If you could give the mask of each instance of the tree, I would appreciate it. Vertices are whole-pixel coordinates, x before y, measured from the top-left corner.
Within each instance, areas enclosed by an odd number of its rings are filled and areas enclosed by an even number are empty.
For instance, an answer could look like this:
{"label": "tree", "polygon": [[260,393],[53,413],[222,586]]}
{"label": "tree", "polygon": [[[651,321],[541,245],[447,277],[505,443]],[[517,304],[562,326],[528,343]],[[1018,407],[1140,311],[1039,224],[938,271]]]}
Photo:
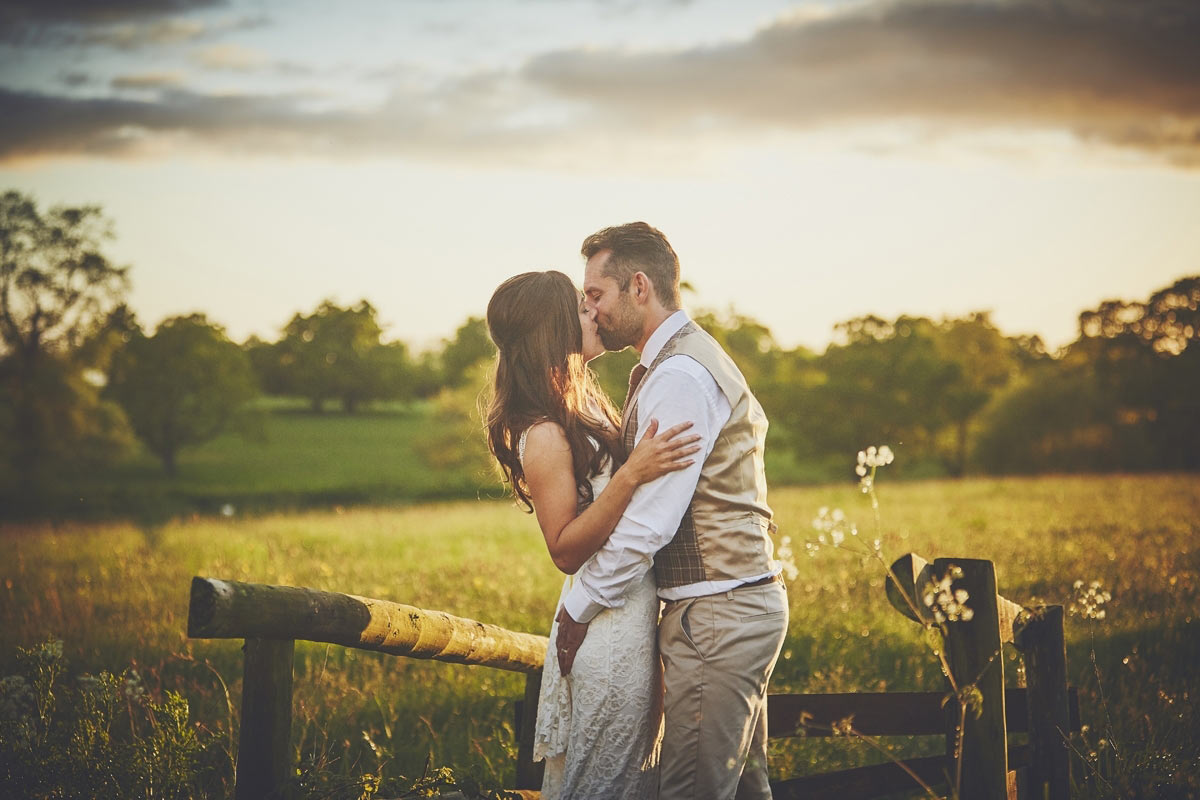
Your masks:
{"label": "tree", "polygon": [[1129,337],[1142,341],[1156,353],[1167,355],[1179,355],[1200,337],[1200,275],[1180,279],[1170,286],[1157,291],[1145,302],[1129,302],[1121,300],[1104,301],[1099,308],[1081,313],[1079,319],[1081,337],[1113,339]]}
{"label": "tree", "polygon": [[1193,276],[1153,293],[1147,301],[1109,300],[1079,315],[1080,336],[1059,358],[1040,365],[988,411],[977,444],[977,459],[986,467],[995,471],[1197,469],[1200,463],[1200,349],[1194,345],[1200,334],[1200,276]]}
{"label": "tree", "polygon": [[7,457],[24,488],[32,490],[45,480],[58,455],[69,454],[79,448],[116,452],[123,435],[122,422],[83,378],[90,366],[76,348],[102,328],[110,313],[118,306],[128,286],[127,268],[113,265],[101,250],[103,242],[112,237],[111,226],[97,206],[57,206],[41,213],[33,199],[13,190],[0,195],[0,401],[7,409],[0,411],[1,439],[9,443]]}
{"label": "tree", "polygon": [[177,470],[177,456],[181,449],[205,442],[228,430],[247,425],[245,406],[258,392],[248,358],[241,349],[227,338],[222,328],[209,322],[201,313],[169,319],[160,324],[153,336],[148,337],[138,331],[114,359],[108,389],[125,411],[137,435],[154,455],[160,459],[167,474],[174,476]]}
{"label": "tree", "polygon": [[1153,293],[1146,302],[1106,301],[1099,308],[1080,314],[1080,338],[1071,347],[1071,357],[1092,362],[1098,390],[1110,400],[1110,424],[1117,432],[1137,430],[1157,455],[1155,467],[1197,469],[1200,465],[1200,347],[1194,345],[1200,337],[1200,276],[1190,276]]}
{"label": "tree", "polygon": [[908,460],[941,460],[936,445],[937,435],[951,420],[945,400],[963,380],[961,367],[945,359],[938,351],[934,323],[925,318],[899,317],[894,323],[868,315],[835,326],[843,341],[829,346],[823,354],[807,364],[806,388],[798,392],[783,417],[799,456],[852,453],[870,444],[903,445],[912,457]]}
{"label": "tree", "polygon": [[935,327],[934,336],[938,351],[944,359],[959,366],[961,380],[947,389],[944,404],[952,434],[952,443],[945,458],[952,474],[961,476],[966,470],[973,424],[991,399],[1014,380],[1035,359],[1030,353],[1040,347],[1040,340],[1032,337],[1022,339],[1006,337],[993,325],[988,312],[974,312],[965,317],[944,320]]}
{"label": "tree", "polygon": [[281,361],[282,349],[279,342],[267,342],[256,336],[252,336],[243,343],[242,348],[250,362],[260,388],[265,394],[280,396],[289,394],[291,388],[286,368]]}
{"label": "tree", "polygon": [[783,354],[770,331],[765,325],[749,317],[739,314],[730,308],[724,316],[712,311],[699,311],[693,320],[714,338],[738,365],[749,385],[757,389],[774,377],[778,363]]}
{"label": "tree", "polygon": [[402,392],[406,354],[403,345],[379,352],[382,329],[376,318],[376,309],[364,299],[352,307],[340,307],[326,299],[311,315],[296,314],[284,329],[284,336],[275,347],[278,380],[275,385],[282,389],[308,398],[314,411],[322,411],[324,400],[338,398],[347,413],[354,413],[364,402],[396,396]]}
{"label": "tree", "polygon": [[459,387],[470,381],[473,367],[482,361],[492,359],[497,351],[489,335],[486,322],[482,317],[470,316],[456,331],[454,336],[444,342],[441,354],[441,366],[443,385],[447,387]]}

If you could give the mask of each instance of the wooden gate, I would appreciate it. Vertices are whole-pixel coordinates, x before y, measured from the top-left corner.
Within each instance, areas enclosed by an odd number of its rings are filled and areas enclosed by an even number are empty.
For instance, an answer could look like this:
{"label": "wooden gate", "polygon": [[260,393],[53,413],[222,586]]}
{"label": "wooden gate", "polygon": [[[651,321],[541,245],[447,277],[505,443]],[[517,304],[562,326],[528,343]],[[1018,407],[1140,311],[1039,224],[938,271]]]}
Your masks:
{"label": "wooden gate", "polygon": [[[1079,727],[1075,695],[1067,688],[1062,606],[1026,609],[998,595],[992,562],[968,559],[939,559],[930,564],[910,553],[893,564],[887,595],[898,611],[922,623],[919,595],[927,583],[955,565],[963,572],[956,585],[969,591],[974,618],[947,624],[946,653],[954,675],[975,677],[984,705],[979,718],[969,715],[962,738],[961,758],[954,757],[958,721],[957,700],[945,704],[946,692],[770,695],[767,726],[771,737],[827,735],[847,719],[863,736],[930,735],[946,737],[947,754],[783,780],[773,785],[775,798],[865,798],[919,787],[913,776],[932,786],[960,786],[960,796],[972,800],[999,798],[1068,799],[1070,779],[1066,733]],[[411,657],[505,669],[526,674],[525,697],[517,702],[518,760],[515,787],[533,798],[541,782],[541,765],[531,761],[534,723],[548,638],[407,605],[341,593],[195,577],[192,582],[188,624],[190,638],[244,638],[244,677],[235,797],[239,800],[267,797],[284,789],[296,768],[289,760],[294,642],[299,639]],[[1027,687],[1005,688],[1001,646],[1012,641],[1024,658]],[[1028,745],[1008,746],[1009,733],[1027,733]]]}

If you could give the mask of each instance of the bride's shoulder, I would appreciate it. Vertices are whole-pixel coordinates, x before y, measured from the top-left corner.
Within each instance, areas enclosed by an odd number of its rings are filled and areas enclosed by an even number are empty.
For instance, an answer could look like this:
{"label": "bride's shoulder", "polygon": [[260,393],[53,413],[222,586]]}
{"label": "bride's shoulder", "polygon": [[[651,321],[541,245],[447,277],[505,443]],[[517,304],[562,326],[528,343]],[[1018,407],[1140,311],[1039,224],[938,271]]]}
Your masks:
{"label": "bride's shoulder", "polygon": [[536,455],[563,450],[569,450],[569,444],[564,430],[558,423],[551,420],[541,420],[532,424],[523,431],[520,438],[519,450],[523,459],[525,453],[532,453]]}

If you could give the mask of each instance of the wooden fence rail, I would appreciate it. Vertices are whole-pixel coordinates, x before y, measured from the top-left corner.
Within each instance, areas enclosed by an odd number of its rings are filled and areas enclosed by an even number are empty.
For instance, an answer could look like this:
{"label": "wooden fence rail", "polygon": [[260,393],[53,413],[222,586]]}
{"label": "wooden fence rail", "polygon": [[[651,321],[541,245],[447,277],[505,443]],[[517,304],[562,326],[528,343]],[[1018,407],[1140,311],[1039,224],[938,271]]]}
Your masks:
{"label": "wooden fence rail", "polygon": [[[960,765],[954,757],[959,716],[956,701],[946,702],[947,692],[770,695],[767,726],[771,737],[832,735],[834,723],[851,718],[855,732],[868,736],[935,735],[946,739],[946,754],[783,780],[772,785],[775,798],[867,798],[918,787],[911,775],[932,786],[960,783],[960,796],[972,800],[1068,800],[1071,764],[1065,735],[1079,728],[1077,698],[1067,686],[1062,606],[1026,609],[998,595],[992,562],[972,559],[937,559],[932,564],[910,553],[893,563],[886,591],[894,608],[920,623],[931,613],[921,600],[926,587],[955,566],[963,573],[954,586],[968,590],[973,619],[949,623],[945,654],[959,683],[974,682],[984,701],[981,715],[967,714]],[[493,667],[526,674],[525,696],[516,705],[518,739],[517,790],[535,790],[541,783],[541,766],[531,760],[536,709],[547,638],[434,611],[347,594],[195,577],[192,582],[187,635],[195,638],[245,638],[244,678],[235,798],[265,798],[283,791],[295,768],[288,761],[294,640],[323,642],[411,657]],[[1012,643],[1024,659],[1027,687],[1005,687],[1003,644]],[[1029,743],[1010,746],[1008,734],[1026,734]]]}
{"label": "wooden fence rail", "polygon": [[[192,580],[187,633],[192,638],[232,638],[245,640],[243,692],[235,794],[236,800],[259,800],[281,792],[295,769],[288,759],[291,724],[291,699],[294,640],[329,643],[411,657],[498,668],[526,674],[525,707],[536,709],[547,637],[518,632],[441,612],[359,596],[294,587],[264,585],[197,577]],[[540,786],[540,774],[531,760],[535,714],[523,714],[518,727],[519,750],[518,785]]]}

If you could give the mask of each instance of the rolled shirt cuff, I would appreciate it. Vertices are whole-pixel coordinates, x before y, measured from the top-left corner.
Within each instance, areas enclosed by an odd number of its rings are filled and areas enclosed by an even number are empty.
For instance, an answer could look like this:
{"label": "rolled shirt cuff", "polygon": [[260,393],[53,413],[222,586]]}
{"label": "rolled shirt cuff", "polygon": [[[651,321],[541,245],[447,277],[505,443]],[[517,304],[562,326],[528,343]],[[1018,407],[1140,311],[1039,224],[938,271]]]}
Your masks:
{"label": "rolled shirt cuff", "polygon": [[606,607],[592,600],[587,594],[581,581],[576,580],[563,603],[563,607],[574,621],[582,623],[588,623]]}

